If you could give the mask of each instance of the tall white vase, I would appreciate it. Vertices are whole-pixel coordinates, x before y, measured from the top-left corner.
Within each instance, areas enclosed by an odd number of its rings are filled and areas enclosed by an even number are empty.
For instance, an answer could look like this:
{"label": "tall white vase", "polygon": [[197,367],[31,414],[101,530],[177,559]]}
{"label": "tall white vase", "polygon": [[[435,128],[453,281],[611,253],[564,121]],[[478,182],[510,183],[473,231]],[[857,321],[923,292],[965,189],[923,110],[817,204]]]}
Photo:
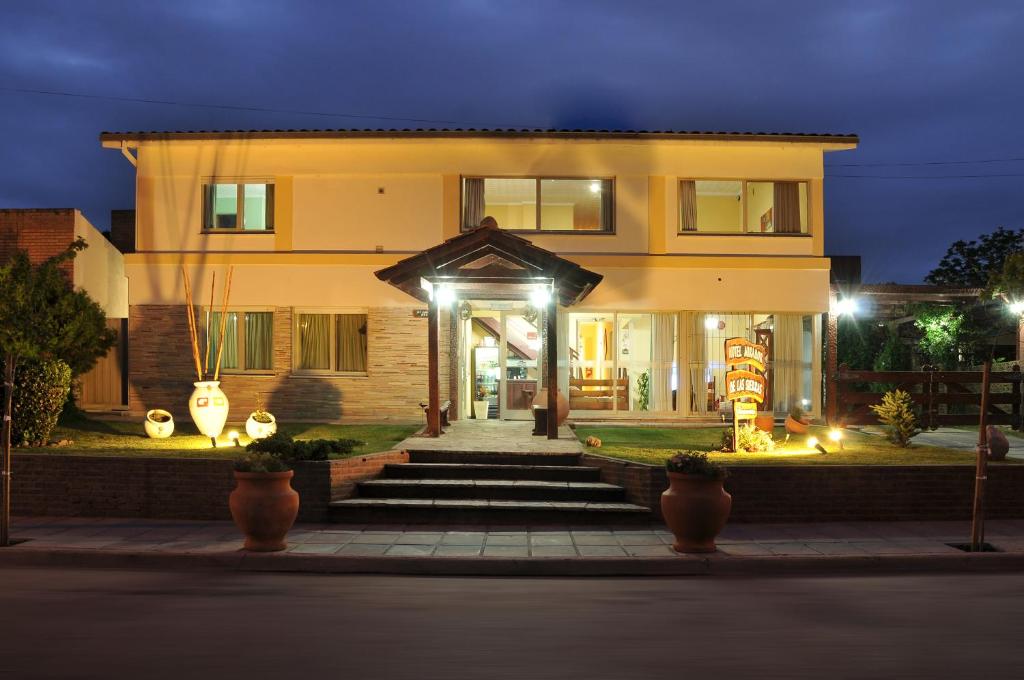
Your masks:
{"label": "tall white vase", "polygon": [[214,439],[222,433],[228,416],[229,406],[228,398],[220,388],[220,381],[200,381],[194,383],[195,388],[189,400],[189,408],[190,414],[200,433]]}

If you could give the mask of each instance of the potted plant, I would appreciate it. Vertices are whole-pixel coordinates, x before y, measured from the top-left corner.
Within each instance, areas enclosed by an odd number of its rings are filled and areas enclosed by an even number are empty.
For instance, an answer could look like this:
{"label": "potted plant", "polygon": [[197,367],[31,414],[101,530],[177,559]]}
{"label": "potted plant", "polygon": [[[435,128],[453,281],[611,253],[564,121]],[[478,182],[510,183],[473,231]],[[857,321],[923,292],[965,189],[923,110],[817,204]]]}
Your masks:
{"label": "potted plant", "polygon": [[725,468],[709,460],[705,452],[683,451],[666,460],[666,465],[670,486],[661,496],[661,509],[665,521],[675,538],[673,549],[682,553],[703,553],[716,551],[715,539],[727,521],[731,509],[732,497],[723,489],[723,481],[727,475]]}
{"label": "potted plant", "polygon": [[287,547],[286,537],[297,516],[299,505],[299,495],[291,486],[291,480],[294,474],[290,463],[278,454],[258,451],[248,451],[245,456],[236,461],[234,473],[236,488],[230,493],[229,506],[233,520],[245,537],[244,549],[259,552],[281,551]]}
{"label": "potted plant", "polygon": [[277,429],[275,417],[263,408],[262,400],[258,398],[256,409],[250,413],[245,425],[246,432],[251,440],[263,439],[276,433]]}
{"label": "potted plant", "polygon": [[794,405],[787,416],[785,422],[785,428],[787,433],[791,435],[801,435],[807,433],[810,424],[800,406]]}
{"label": "potted plant", "polygon": [[481,386],[477,388],[476,398],[473,402],[474,415],[476,419],[488,419],[489,403],[487,389]]}
{"label": "potted plant", "polygon": [[145,431],[148,437],[160,439],[169,437],[173,433],[174,427],[173,417],[168,411],[161,409],[152,409],[147,412],[144,424]]}

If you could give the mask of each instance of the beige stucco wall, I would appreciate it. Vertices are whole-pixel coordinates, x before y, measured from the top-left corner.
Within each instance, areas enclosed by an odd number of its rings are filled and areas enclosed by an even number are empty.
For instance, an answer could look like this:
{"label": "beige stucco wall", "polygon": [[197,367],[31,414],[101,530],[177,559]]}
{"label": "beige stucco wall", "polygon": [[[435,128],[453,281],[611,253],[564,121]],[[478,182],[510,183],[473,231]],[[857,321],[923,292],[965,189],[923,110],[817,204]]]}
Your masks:
{"label": "beige stucco wall", "polygon": [[75,237],[81,237],[85,239],[89,247],[78,253],[73,266],[73,282],[76,288],[85,290],[104,310],[108,318],[128,318],[128,283],[122,254],[79,212],[75,210],[74,229]]}

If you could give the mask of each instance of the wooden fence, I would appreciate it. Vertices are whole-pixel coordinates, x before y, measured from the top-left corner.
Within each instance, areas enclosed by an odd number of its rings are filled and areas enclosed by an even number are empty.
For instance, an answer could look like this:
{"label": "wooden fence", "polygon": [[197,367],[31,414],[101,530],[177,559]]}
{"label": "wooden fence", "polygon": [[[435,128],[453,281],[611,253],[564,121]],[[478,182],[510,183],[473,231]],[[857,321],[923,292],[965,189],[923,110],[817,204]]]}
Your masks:
{"label": "wooden fence", "polygon": [[[977,425],[979,418],[982,376],[982,371],[944,371],[928,368],[918,371],[858,371],[841,365],[830,385],[830,394],[836,398],[828,398],[828,419],[830,423],[849,425],[878,423],[877,417],[869,406],[879,404],[885,391],[899,388],[909,394],[920,410],[921,427],[932,430],[944,425]],[[1018,365],[1014,365],[1010,371],[992,372],[988,412],[988,424],[1011,425],[1014,429],[1021,430],[1022,375]]]}

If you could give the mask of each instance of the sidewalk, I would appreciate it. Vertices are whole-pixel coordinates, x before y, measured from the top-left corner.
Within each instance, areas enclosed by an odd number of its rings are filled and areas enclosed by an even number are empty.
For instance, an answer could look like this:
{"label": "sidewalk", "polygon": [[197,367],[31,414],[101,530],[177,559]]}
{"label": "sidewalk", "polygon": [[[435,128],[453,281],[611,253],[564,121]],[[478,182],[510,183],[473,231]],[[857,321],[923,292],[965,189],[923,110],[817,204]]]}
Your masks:
{"label": "sidewalk", "polygon": [[453,575],[765,575],[803,572],[844,573],[871,571],[958,571],[982,569],[1024,569],[1024,520],[998,520],[987,523],[987,540],[1001,552],[968,554],[946,544],[967,542],[970,527],[967,522],[835,523],[809,524],[739,524],[726,527],[714,555],[678,555],[671,548],[672,536],[663,526],[595,528],[444,527],[317,524],[297,525],[289,535],[289,550],[278,553],[252,553],[242,550],[242,540],[232,523],[165,520],[68,518],[17,518],[11,535],[22,543],[0,550],[0,566],[53,565],[172,568],[218,568],[238,570]]}

